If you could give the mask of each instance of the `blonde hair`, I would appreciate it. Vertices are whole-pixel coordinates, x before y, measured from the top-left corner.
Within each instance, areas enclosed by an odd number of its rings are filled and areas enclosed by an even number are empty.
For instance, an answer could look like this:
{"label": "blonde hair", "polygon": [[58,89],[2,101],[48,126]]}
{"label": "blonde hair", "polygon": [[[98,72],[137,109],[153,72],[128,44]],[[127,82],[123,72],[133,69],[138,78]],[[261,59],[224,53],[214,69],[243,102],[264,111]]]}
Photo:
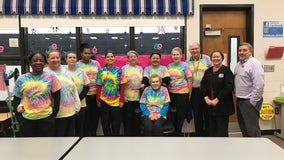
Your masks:
{"label": "blonde hair", "polygon": [[50,54],[50,53],[54,52],[58,52],[60,57],[61,57],[61,55],[59,51],[57,50],[50,50],[46,52],[46,57],[49,58]]}

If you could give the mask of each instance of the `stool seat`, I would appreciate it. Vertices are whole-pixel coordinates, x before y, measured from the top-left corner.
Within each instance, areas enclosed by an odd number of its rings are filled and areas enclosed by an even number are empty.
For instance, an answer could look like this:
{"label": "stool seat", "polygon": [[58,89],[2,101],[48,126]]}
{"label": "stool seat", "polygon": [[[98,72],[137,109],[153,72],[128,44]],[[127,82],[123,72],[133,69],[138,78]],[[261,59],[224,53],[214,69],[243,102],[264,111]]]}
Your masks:
{"label": "stool seat", "polygon": [[[172,121],[168,119],[167,119],[164,124],[163,127],[163,135],[166,135],[164,136],[169,135],[170,135],[174,134],[175,130],[175,128]],[[140,127],[141,131],[141,135],[143,135],[143,129],[144,127],[142,123],[141,123]]]}
{"label": "stool seat", "polygon": [[9,112],[5,113],[0,113],[0,136],[7,136],[6,127],[6,120],[7,120],[11,118],[11,113]]}
{"label": "stool seat", "polygon": [[0,122],[4,121],[10,118],[11,118],[11,113],[9,112],[5,113],[0,113]]}

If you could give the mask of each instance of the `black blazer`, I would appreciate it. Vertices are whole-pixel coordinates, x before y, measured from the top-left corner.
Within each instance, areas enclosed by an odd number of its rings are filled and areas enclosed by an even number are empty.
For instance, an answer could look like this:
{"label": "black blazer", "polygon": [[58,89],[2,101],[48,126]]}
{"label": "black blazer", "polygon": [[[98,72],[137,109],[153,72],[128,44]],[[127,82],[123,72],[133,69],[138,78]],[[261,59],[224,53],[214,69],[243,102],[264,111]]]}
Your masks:
{"label": "black blazer", "polygon": [[234,86],[234,76],[231,70],[227,67],[223,65],[222,66],[217,72],[213,73],[213,67],[211,67],[206,70],[201,82],[200,90],[203,97],[208,96],[211,100],[217,97],[219,99],[219,103],[215,106],[208,106],[205,102],[206,108],[207,110],[210,115],[231,115],[235,113],[233,97],[232,92],[233,94]]}

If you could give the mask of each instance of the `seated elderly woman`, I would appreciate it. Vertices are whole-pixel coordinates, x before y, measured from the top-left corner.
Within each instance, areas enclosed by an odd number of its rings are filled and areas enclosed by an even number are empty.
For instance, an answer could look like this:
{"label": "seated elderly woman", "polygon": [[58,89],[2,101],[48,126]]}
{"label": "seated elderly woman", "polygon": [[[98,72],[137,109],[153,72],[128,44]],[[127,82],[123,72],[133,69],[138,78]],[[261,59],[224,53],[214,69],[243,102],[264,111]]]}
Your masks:
{"label": "seated elderly woman", "polygon": [[162,136],[163,134],[163,126],[166,120],[166,115],[168,111],[169,106],[170,98],[167,88],[163,86],[161,86],[162,82],[162,78],[158,75],[154,74],[150,76],[149,80],[150,86],[146,87],[141,96],[140,103],[140,108],[142,112],[142,120],[143,130],[144,136]]}

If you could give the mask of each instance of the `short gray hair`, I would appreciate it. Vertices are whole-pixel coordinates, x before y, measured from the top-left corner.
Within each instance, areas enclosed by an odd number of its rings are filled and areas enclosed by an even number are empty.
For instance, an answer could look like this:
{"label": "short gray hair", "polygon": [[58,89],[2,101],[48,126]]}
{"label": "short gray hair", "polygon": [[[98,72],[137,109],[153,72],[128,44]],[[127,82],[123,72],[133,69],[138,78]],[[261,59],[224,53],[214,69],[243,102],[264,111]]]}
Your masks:
{"label": "short gray hair", "polygon": [[129,50],[131,51],[128,51],[126,55],[127,55],[128,59],[131,52],[132,53],[133,53],[138,57],[139,54],[134,50]]}
{"label": "short gray hair", "polygon": [[178,47],[176,47],[172,49],[171,54],[175,51],[180,52],[178,53],[182,54],[182,49]]}
{"label": "short gray hair", "polygon": [[155,78],[159,78],[159,80],[162,84],[162,77],[157,74],[154,74],[150,76],[149,79],[149,83],[151,83],[152,79]]}
{"label": "short gray hair", "polygon": [[241,42],[239,46],[247,46],[249,50],[249,51],[253,52],[253,48],[251,44],[247,42]]}

